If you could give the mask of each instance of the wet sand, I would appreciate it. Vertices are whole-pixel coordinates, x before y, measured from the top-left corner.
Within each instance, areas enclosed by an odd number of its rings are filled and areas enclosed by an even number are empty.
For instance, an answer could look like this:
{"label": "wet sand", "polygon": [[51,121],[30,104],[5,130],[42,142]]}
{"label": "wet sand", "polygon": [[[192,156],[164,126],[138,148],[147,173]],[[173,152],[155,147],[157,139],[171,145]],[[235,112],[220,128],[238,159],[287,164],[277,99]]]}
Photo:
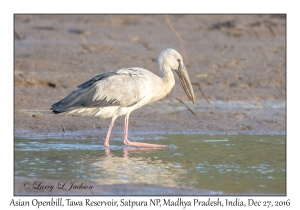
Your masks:
{"label": "wet sand", "polygon": [[[176,84],[170,94],[163,99],[133,112],[130,119],[129,135],[133,138],[144,133],[197,133],[220,134],[285,134],[286,62],[286,23],[285,16],[279,15],[170,15],[169,18],[174,28],[181,36],[184,49],[181,49],[180,41],[169,27],[165,15],[15,15],[15,39],[14,100],[14,125],[16,137],[42,137],[46,135],[69,138],[104,138],[111,120],[94,117],[83,117],[52,114],[49,110],[52,104],[60,100],[86,80],[104,72],[117,70],[124,67],[143,67],[157,74],[157,57],[160,51],[168,47],[174,48],[182,54],[189,74],[193,83],[200,83],[202,89],[211,102],[207,103],[196,85],[194,88],[196,104],[189,102],[176,75]],[[121,138],[123,127],[123,118],[117,118],[111,138]],[[193,115],[176,97],[184,101],[196,112],[197,116]]]}

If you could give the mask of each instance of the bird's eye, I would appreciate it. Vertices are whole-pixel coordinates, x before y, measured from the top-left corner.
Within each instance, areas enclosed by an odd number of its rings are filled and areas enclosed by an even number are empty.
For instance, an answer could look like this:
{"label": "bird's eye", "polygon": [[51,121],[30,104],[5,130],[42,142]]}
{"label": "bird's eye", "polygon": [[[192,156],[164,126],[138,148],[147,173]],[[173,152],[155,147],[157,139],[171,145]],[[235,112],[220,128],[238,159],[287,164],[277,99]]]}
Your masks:
{"label": "bird's eye", "polygon": [[178,62],[180,62],[180,59],[177,59]]}

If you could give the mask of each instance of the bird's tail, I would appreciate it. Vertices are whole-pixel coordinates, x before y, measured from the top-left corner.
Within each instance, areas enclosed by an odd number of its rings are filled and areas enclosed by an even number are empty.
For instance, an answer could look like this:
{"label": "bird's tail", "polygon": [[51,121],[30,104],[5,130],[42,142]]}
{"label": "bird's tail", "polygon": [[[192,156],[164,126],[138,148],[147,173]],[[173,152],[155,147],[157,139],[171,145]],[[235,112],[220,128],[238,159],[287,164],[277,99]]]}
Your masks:
{"label": "bird's tail", "polygon": [[52,112],[52,113],[57,114],[63,113],[65,111],[59,111],[53,110],[51,109],[53,108],[49,109],[53,111]]}
{"label": "bird's tail", "polygon": [[82,101],[88,97],[90,97],[94,94],[95,90],[91,91],[90,92],[90,88],[78,88],[69,94],[68,96],[52,105],[51,109],[54,114],[57,114],[65,112],[71,111],[80,107],[82,107]]}
{"label": "bird's tail", "polygon": [[61,109],[61,101],[58,102],[52,105],[51,109],[49,110],[52,110],[52,113],[57,114],[59,114],[65,112],[65,110],[63,109]]}

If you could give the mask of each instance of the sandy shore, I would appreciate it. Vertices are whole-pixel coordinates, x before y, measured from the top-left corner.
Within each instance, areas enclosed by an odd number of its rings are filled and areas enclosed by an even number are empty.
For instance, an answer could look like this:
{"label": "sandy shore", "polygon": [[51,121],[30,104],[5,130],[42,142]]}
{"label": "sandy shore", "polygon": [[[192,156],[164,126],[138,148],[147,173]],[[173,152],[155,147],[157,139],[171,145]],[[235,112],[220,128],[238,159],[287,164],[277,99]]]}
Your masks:
{"label": "sandy shore", "polygon": [[[160,51],[168,47],[174,48],[182,54],[191,79],[193,83],[200,83],[202,89],[212,103],[209,104],[205,101],[197,86],[194,86],[196,104],[189,102],[176,75],[176,85],[166,98],[135,111],[131,114],[129,133],[132,138],[143,134],[170,133],[247,134],[285,134],[286,126],[285,100],[286,94],[286,21],[284,16],[264,15],[173,15],[169,16],[172,25],[181,36],[184,49],[181,49],[180,41],[169,27],[165,15],[15,15],[15,62],[14,117],[15,137],[36,137],[97,138],[101,140],[105,137],[110,121],[95,117],[84,117],[60,115],[53,115],[49,110],[52,104],[63,98],[80,84],[96,75],[126,67],[142,67],[150,70],[157,74],[157,57]],[[123,118],[118,118],[111,138],[120,138],[123,130]],[[197,116],[193,115],[176,97],[184,101],[196,112]]]}

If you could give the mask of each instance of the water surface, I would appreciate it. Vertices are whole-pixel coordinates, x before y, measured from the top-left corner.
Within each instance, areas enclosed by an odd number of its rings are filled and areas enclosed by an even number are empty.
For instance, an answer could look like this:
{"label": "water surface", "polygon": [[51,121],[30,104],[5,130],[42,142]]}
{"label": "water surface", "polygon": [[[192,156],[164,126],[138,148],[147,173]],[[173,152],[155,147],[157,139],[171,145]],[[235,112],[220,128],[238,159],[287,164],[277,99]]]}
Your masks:
{"label": "water surface", "polygon": [[15,176],[41,179],[70,180],[86,180],[95,182],[99,184],[140,183],[152,184],[173,187],[185,187],[220,191],[226,194],[263,193],[271,194],[275,193],[286,194],[286,152],[285,136],[281,135],[271,136],[243,135],[235,135],[231,136],[225,135],[162,135],[161,137],[151,141],[146,139],[140,142],[173,145],[165,149],[150,149],[125,147],[121,141],[111,141],[109,151],[103,147],[103,141],[91,140],[27,139],[15,138]]}

